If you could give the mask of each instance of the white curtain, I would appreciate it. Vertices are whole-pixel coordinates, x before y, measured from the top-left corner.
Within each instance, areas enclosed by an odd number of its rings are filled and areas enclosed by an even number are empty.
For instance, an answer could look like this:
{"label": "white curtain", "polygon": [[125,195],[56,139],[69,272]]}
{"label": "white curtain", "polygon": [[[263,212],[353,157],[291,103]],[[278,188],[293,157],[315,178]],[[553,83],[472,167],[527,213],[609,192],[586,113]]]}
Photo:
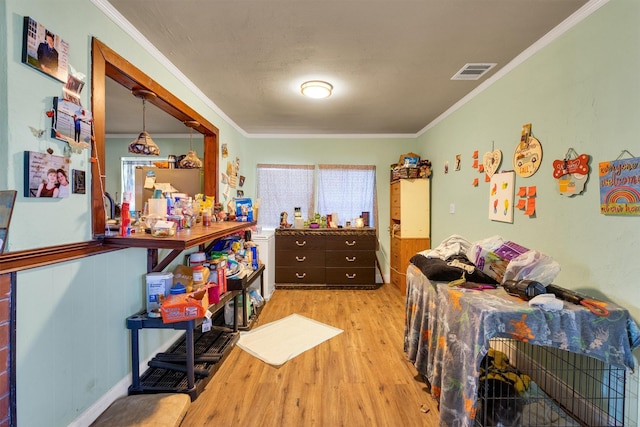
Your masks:
{"label": "white curtain", "polygon": [[369,226],[377,228],[377,216],[376,183],[375,178],[376,170],[374,165],[318,165],[318,212],[322,215],[337,212],[339,224],[344,226],[347,220],[353,225],[354,219],[360,217],[363,212],[369,212]]}
{"label": "white curtain", "polygon": [[264,228],[279,228],[281,212],[288,212],[288,222],[293,223],[294,207],[300,207],[304,219],[308,218],[309,214],[314,212],[314,165],[297,165],[257,164],[257,197],[259,201],[258,224]]}

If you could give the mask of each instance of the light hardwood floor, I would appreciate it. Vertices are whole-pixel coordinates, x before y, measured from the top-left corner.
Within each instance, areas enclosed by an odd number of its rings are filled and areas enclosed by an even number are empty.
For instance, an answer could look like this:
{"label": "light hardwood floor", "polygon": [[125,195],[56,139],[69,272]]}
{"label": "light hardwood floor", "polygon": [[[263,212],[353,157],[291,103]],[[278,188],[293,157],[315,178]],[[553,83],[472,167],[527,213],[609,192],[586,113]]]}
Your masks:
{"label": "light hardwood floor", "polygon": [[241,426],[245,427],[296,426],[352,426],[436,426],[438,417],[436,401],[425,391],[425,384],[416,379],[416,369],[406,360],[403,351],[404,315],[404,296],[389,283],[376,290],[295,290],[277,289],[261,314],[258,326],[296,313],[342,329],[343,333],[296,357],[277,369],[235,347],[203,392],[191,405],[180,427],[201,426]]}

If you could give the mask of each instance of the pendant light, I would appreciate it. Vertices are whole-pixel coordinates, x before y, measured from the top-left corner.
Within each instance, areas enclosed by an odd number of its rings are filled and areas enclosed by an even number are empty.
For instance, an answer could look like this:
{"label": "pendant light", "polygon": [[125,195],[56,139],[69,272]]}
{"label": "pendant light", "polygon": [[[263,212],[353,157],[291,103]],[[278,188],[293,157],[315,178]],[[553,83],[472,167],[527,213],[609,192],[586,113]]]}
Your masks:
{"label": "pendant light", "polygon": [[147,155],[154,155],[158,156],[160,152],[158,145],[153,141],[151,137],[146,131],[146,101],[149,99],[154,99],[158,96],[154,92],[144,89],[133,89],[132,94],[138,98],[142,98],[143,110],[143,129],[136,139],[133,140],[129,145],[128,150],[130,153]]}
{"label": "pendant light", "polygon": [[193,150],[192,139],[193,129],[200,126],[200,123],[197,121],[191,120],[193,121],[184,121],[185,126],[190,127],[190,150],[186,156],[181,160],[179,164],[180,168],[193,168],[193,169],[202,167],[202,161],[199,159],[195,150]]}

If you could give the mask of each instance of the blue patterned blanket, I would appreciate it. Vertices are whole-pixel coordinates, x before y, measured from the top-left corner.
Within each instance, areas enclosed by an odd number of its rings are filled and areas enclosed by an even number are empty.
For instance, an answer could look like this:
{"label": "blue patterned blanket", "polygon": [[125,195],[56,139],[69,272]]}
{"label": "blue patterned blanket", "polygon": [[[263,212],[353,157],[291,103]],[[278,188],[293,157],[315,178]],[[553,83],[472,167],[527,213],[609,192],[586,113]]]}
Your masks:
{"label": "blue patterned blanket", "polygon": [[625,309],[608,303],[606,307],[611,315],[607,317],[598,317],[583,307],[565,302],[563,311],[547,312],[539,308],[531,308],[527,302],[508,294],[501,288],[482,291],[449,287],[446,283],[432,282],[414,265],[410,265],[407,272],[406,316],[405,323],[404,351],[419,373],[425,376],[430,383],[432,395],[439,400],[440,412],[440,427],[467,427],[473,425],[480,363],[488,351],[490,338],[509,338],[537,345],[554,347],[590,356],[619,367],[634,368],[633,349],[640,345],[640,331]]}

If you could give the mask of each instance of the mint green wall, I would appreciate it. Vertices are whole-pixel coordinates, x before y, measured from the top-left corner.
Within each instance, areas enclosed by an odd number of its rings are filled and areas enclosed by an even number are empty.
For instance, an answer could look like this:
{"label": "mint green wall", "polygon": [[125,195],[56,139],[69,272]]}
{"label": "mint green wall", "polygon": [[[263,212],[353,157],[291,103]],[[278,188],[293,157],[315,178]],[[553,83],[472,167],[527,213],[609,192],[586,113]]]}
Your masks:
{"label": "mint green wall", "polygon": [[[18,425],[30,426],[86,424],[87,419],[81,416],[94,405],[106,405],[105,398],[126,393],[131,371],[129,336],[125,323],[126,317],[144,308],[144,276],[146,272],[146,250],[130,249],[52,266],[19,272],[17,276],[17,303],[16,384]],[[6,36],[0,39],[0,178],[0,188],[17,189],[19,194],[11,225],[8,250],[13,251],[90,240],[91,195],[72,194],[68,199],[52,200],[23,198],[23,154],[25,150],[44,152],[51,147],[56,155],[62,155],[64,143],[51,139],[46,135],[39,139],[32,135],[30,127],[47,129],[51,122],[44,114],[51,107],[53,96],[61,96],[61,83],[21,63],[23,16],[30,16],[56,32],[70,44],[70,64],[78,71],[90,76],[91,37],[95,36],[162,85],[220,129],[221,138],[227,141],[232,152],[239,153],[244,138],[220,117],[216,110],[122,30],[90,1],[68,0],[3,0],[0,4],[0,28]],[[141,360],[145,360],[173,339],[175,332],[149,330],[141,335]],[[85,170],[90,183],[89,150],[71,156],[70,168]],[[88,79],[82,94],[82,104],[89,107],[91,83]]]}
{"label": "mint green wall", "polygon": [[[8,129],[8,124],[7,83],[6,79],[0,79],[0,129]],[[7,73],[7,43],[0,43],[0,75],[5,76]],[[0,34],[7,34],[6,15],[6,9],[3,4],[0,8]],[[0,146],[0,159],[8,159],[8,144],[2,143]],[[4,190],[9,188],[7,184],[7,176],[4,174],[0,174],[0,189]],[[5,137],[1,133],[0,136]]]}
{"label": "mint green wall", "polygon": [[[389,272],[389,235],[388,231],[389,219],[389,173],[390,165],[397,162],[401,154],[415,151],[416,144],[414,139],[401,138],[363,138],[330,139],[326,138],[306,139],[301,138],[297,139],[249,139],[246,144],[246,163],[251,166],[244,169],[247,179],[245,186],[255,194],[255,165],[262,163],[301,164],[371,164],[376,166],[376,176],[378,207],[379,240],[381,245],[378,254],[378,258],[382,266],[384,274],[388,276]],[[283,207],[283,210],[288,209],[292,211],[294,207]]]}
{"label": "mint green wall", "polygon": [[[88,196],[71,194],[68,199],[56,200],[37,200],[22,197],[23,185],[23,154],[25,150],[42,152],[51,147],[56,155],[62,155],[65,143],[44,136],[39,139],[32,135],[30,128],[48,129],[51,121],[43,114],[51,107],[53,96],[61,96],[61,83],[21,63],[23,16],[30,16],[58,34],[70,44],[70,64],[78,71],[90,76],[91,36],[96,37],[158,82],[220,129],[220,137],[227,141],[232,151],[239,152],[238,146],[243,139],[234,128],[223,120],[210,102],[205,100],[181,79],[174,76],[170,70],[148,53],[145,49],[122,30],[90,1],[63,0],[55,2],[40,0],[7,0],[5,9],[8,38],[2,40],[3,48],[7,50],[8,61],[7,66],[7,134],[2,136],[8,140],[7,152],[9,160],[6,170],[0,171],[8,188],[18,189],[20,194],[14,213],[22,221],[12,224],[11,235],[21,235],[20,239],[9,239],[9,251],[81,241],[90,239],[90,200]],[[87,171],[87,182],[90,181],[89,150],[79,154],[72,154],[70,168]],[[90,106],[90,91],[91,83],[88,78],[82,94],[83,105]],[[79,18],[71,25],[67,25],[70,11]],[[57,224],[55,228],[47,227],[47,224]],[[44,209],[47,221],[42,221]]]}
{"label": "mint green wall", "polygon": [[[549,166],[552,160],[563,157],[569,147],[593,155],[592,168],[598,161],[615,159],[623,148],[638,156],[638,90],[640,6],[636,0],[613,0],[580,25],[529,60],[418,139],[382,139],[250,138],[241,134],[210,104],[174,75],[89,1],[7,0],[0,5],[0,26],[8,36],[0,41],[1,94],[0,109],[0,186],[22,190],[22,151],[43,151],[50,146],[60,155],[63,143],[33,136],[28,126],[47,127],[43,112],[50,107],[52,97],[60,95],[60,83],[21,64],[22,16],[30,16],[53,29],[71,44],[70,63],[79,71],[90,74],[90,36],[95,36],[175,94],[220,129],[220,143],[228,145],[229,159],[220,158],[220,170],[225,172],[227,160],[240,159],[240,173],[246,177],[245,195],[255,197],[255,167],[257,163],[359,163],[377,165],[381,259],[388,273],[388,167],[402,153],[412,150],[433,161],[432,198],[432,240],[436,243],[455,232],[472,240],[498,234],[549,254],[561,263],[563,270],[556,283],[606,297],[629,308],[636,319],[640,317],[639,299],[632,287],[639,272],[636,254],[640,239],[637,218],[602,217],[598,212],[597,174],[592,173],[585,195],[565,199],[556,194]],[[130,376],[129,335],[124,318],[143,307],[146,251],[131,249],[19,273],[17,297],[17,408],[19,425],[68,425]],[[480,176],[470,165],[473,150],[490,151],[493,142],[509,158],[518,139],[521,125],[530,121],[544,148],[543,168],[530,179],[517,178],[517,185],[538,186],[537,217],[529,219],[517,213],[513,225],[488,221],[488,185],[471,186],[472,179]],[[90,196],[73,195],[64,201],[34,201],[19,197],[11,230],[10,251],[81,241],[90,238]],[[143,360],[170,339],[170,332],[145,331],[142,338]],[[456,153],[463,156],[462,171],[442,174],[444,160],[453,164]],[[88,152],[72,155],[72,167],[89,171]],[[81,99],[89,106],[89,81]],[[448,214],[450,203],[456,204],[456,214]],[[70,13],[80,18],[68,25]]]}
{"label": "mint green wall", "polygon": [[[640,319],[640,295],[635,288],[640,272],[638,249],[640,245],[640,219],[600,215],[599,208],[598,162],[616,159],[625,149],[640,157],[640,96],[640,80],[637,73],[640,67],[640,3],[634,0],[616,0],[610,2],[559,39],[512,71],[462,108],[428,131],[420,139],[418,152],[434,161],[434,176],[432,182],[432,236],[434,245],[455,232],[473,241],[496,234],[550,255],[561,264],[562,271],[554,283],[615,302],[629,309],[636,319]],[[541,169],[529,179],[516,176],[516,186],[537,186],[536,216],[531,219],[516,209],[513,225],[488,220],[488,185],[471,165],[473,151],[478,150],[480,155],[492,149],[492,144],[503,152],[502,169],[513,169],[511,158],[520,136],[521,125],[532,122],[532,131],[543,145],[543,157]],[[592,171],[584,194],[568,198],[559,195],[552,173],[552,160],[564,158],[570,146],[580,153],[590,154]],[[462,154],[462,171],[443,174],[444,161],[454,164],[455,154]],[[476,189],[470,184],[477,176],[481,184]],[[456,207],[456,214],[448,214],[452,202]]]}

